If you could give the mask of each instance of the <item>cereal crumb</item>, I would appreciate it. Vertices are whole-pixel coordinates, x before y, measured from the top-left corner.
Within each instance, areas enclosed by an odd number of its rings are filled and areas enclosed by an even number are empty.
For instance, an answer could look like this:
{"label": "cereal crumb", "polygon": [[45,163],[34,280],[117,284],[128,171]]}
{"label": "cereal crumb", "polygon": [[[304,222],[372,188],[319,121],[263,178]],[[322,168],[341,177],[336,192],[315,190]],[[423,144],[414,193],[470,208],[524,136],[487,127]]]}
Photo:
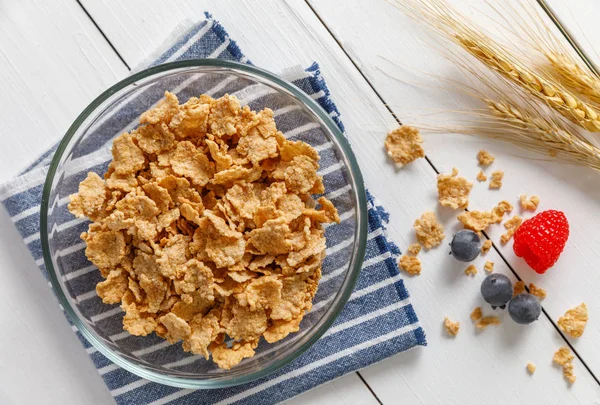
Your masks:
{"label": "cereal crumb", "polygon": [[572,354],[570,350],[567,346],[563,346],[556,351],[553,357],[553,362],[557,364],[558,365],[562,366],[567,363],[572,361],[574,359],[574,355]]}
{"label": "cereal crumb", "polygon": [[492,273],[494,268],[494,263],[490,261],[486,261],[485,265],[484,266],[484,270],[488,273]]}
{"label": "cereal crumb", "polygon": [[497,204],[497,206],[488,211],[479,211],[475,210],[462,212],[457,218],[463,225],[466,229],[470,229],[476,232],[484,231],[490,224],[496,224],[501,223],[504,214],[513,210],[513,206],[507,201],[503,200]]}
{"label": "cereal crumb", "polygon": [[538,196],[532,196],[528,199],[526,195],[521,195],[519,198],[522,209],[525,210],[535,211],[537,208],[540,202],[540,200]]}
{"label": "cereal crumb", "polygon": [[528,363],[526,367],[527,368],[527,372],[531,375],[536,371],[536,366],[532,363]]}
{"label": "cereal crumb", "polygon": [[456,336],[458,334],[460,326],[460,324],[457,320],[456,322],[451,320],[447,317],[445,317],[444,322],[444,326],[448,334],[452,336]]}
{"label": "cereal crumb", "polygon": [[399,267],[406,272],[411,275],[420,275],[422,267],[421,266],[421,262],[419,258],[415,256],[402,255],[399,261]]}
{"label": "cereal crumb", "polygon": [[476,323],[476,327],[479,329],[484,329],[488,327],[490,325],[499,325],[501,322],[498,316],[492,315],[494,316],[487,316],[483,317]]}
{"label": "cereal crumb", "polygon": [[502,182],[504,174],[504,171],[500,170],[496,170],[498,171],[493,171],[491,175],[491,179],[489,184],[489,188],[492,189],[500,189],[502,186]]}
{"label": "cereal crumb", "polygon": [[439,174],[437,177],[438,199],[439,203],[443,206],[450,207],[454,209],[463,209],[468,207],[468,198],[473,185],[473,184],[463,177],[457,177],[458,173],[458,169],[454,168],[451,174]]}
{"label": "cereal crumb", "polygon": [[529,292],[533,295],[537,297],[541,300],[545,299],[547,294],[545,290],[539,287],[538,287],[532,283],[530,283],[529,286]]}
{"label": "cereal crumb", "polygon": [[420,218],[415,221],[413,226],[415,230],[417,241],[427,249],[434,247],[439,245],[445,237],[443,226],[438,222],[435,213],[429,211],[422,214]]}
{"label": "cereal crumb", "polygon": [[470,265],[464,270],[465,275],[469,276],[473,276],[477,274],[477,269],[474,265]]}
{"label": "cereal crumb", "polygon": [[479,182],[483,182],[487,181],[487,177],[484,173],[483,170],[480,170],[476,178]]}
{"label": "cereal crumb", "polygon": [[477,321],[482,318],[482,311],[481,307],[476,307],[472,312],[470,315],[470,317],[473,322]]}
{"label": "cereal crumb", "polygon": [[482,254],[486,254],[490,249],[492,245],[492,241],[488,239],[482,244],[481,252]]}
{"label": "cereal crumb", "polygon": [[415,243],[410,245],[409,245],[407,249],[408,252],[414,255],[418,255],[421,249],[421,245],[419,243]]}
{"label": "cereal crumb", "polygon": [[505,230],[507,228],[507,232],[501,235],[500,240],[502,244],[506,244],[512,237],[518,228],[519,228],[523,221],[522,218],[516,215],[511,218],[504,223]]}
{"label": "cereal crumb", "polygon": [[576,380],[576,376],[575,376],[573,371],[574,367],[572,363],[566,363],[563,367],[563,375],[567,381],[571,384],[573,384]]}
{"label": "cereal crumb", "polygon": [[516,296],[524,292],[525,292],[525,284],[521,279],[514,284],[513,291],[513,296]]}
{"label": "cereal crumb", "polygon": [[403,125],[398,128],[388,133],[384,144],[388,155],[394,162],[400,166],[406,165],[419,158],[425,157],[425,153],[421,145],[423,142],[418,129],[414,127],[406,125]]}
{"label": "cereal crumb", "polygon": [[477,155],[477,159],[478,159],[480,165],[487,166],[493,163],[495,159],[488,151],[484,150],[480,150]]}
{"label": "cereal crumb", "polygon": [[567,310],[563,317],[559,318],[558,322],[559,328],[572,337],[581,337],[583,333],[588,320],[588,310],[586,305],[587,304],[583,303],[578,306],[574,308]]}

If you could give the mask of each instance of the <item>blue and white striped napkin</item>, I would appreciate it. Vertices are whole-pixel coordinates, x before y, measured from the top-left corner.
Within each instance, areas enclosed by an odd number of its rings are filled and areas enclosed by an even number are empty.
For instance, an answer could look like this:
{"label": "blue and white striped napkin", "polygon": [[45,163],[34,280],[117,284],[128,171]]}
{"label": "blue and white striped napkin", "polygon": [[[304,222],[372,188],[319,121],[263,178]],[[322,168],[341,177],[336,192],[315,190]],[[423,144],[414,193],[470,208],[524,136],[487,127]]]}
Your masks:
{"label": "blue and white striped napkin", "polygon": [[[212,390],[186,390],[162,385],[142,379],[112,363],[87,342],[80,332],[76,332],[118,404],[227,403],[267,404],[282,401],[350,372],[357,370],[418,345],[426,345],[425,335],[419,323],[396,265],[399,249],[386,238],[387,213],[368,193],[369,231],[365,260],[355,290],[341,314],[326,334],[305,353],[288,365],[268,376],[236,387]],[[39,214],[43,183],[55,148],[44,154],[17,178],[0,187],[0,199],[46,278],[40,241]],[[205,19],[175,40],[175,44],[156,58],[152,65],[177,60],[212,57],[250,63],[220,24],[207,14]],[[307,69],[295,72],[289,79],[319,103],[343,130],[338,111],[315,63]],[[96,270],[88,261],[70,269],[68,276],[70,282],[76,283],[78,278],[95,274]],[[335,167],[328,167],[322,156],[323,168],[332,177],[325,176],[325,185],[330,196],[343,191],[335,185]],[[56,227],[62,232],[80,232],[87,227],[87,223],[70,218]],[[339,251],[346,247],[337,235],[327,235],[328,251]],[[287,118],[288,131],[301,135],[304,130],[301,123]],[[120,313],[119,309],[99,305],[102,317],[116,316]],[[90,145],[89,152],[97,155],[107,146],[106,142]],[[62,250],[82,256],[80,242],[75,240],[74,245]],[[135,108],[128,105],[123,108],[125,117],[130,113],[137,116],[140,112],[126,110]],[[84,293],[91,299],[97,299],[93,290]],[[160,350],[168,350],[168,344],[154,345]],[[64,209],[67,200],[57,202]],[[324,277],[336,277],[333,273]]]}

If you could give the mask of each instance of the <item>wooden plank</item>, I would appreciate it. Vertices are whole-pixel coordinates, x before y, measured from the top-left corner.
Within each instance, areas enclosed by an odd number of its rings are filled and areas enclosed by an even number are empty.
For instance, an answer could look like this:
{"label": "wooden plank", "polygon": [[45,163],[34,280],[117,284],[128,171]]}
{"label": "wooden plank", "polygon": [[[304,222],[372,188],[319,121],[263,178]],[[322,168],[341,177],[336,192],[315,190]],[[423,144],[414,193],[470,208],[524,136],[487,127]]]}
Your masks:
{"label": "wooden plank", "polygon": [[[580,380],[568,390],[559,371],[550,366],[552,354],[564,341],[546,318],[530,328],[518,327],[505,318],[503,326],[480,334],[475,332],[467,316],[481,302],[478,291],[483,275],[479,274],[475,280],[466,279],[462,273],[463,267],[448,258],[446,249],[440,248],[423,255],[425,270],[421,277],[407,280],[419,315],[428,333],[429,348],[401,355],[364,371],[370,385],[390,403],[433,400],[448,403],[470,403],[475,398],[496,398],[514,401],[513,387],[519,387],[519,400],[551,403],[585,401],[598,397],[600,390],[592,377],[578,361],[575,366]],[[283,2],[255,1],[250,4],[231,1],[208,1],[201,5],[216,15],[257,65],[276,71],[293,64],[319,61],[337,102],[369,187],[385,204],[392,216],[390,234],[403,248],[413,240],[412,223],[426,208],[436,210],[452,232],[456,227],[451,220],[456,213],[436,208],[435,173],[424,159],[398,172],[386,159],[381,146],[385,133],[396,125],[395,120],[358,71],[303,1],[290,0]],[[152,48],[144,38],[164,38],[174,23],[165,23],[165,15],[200,19],[203,10],[194,2],[163,1],[144,7],[141,1],[123,3],[104,0],[99,2],[84,1],[85,5],[125,59],[134,66]],[[402,39],[403,32],[393,30],[389,23],[382,31],[379,22],[381,5],[357,1],[320,5],[336,15],[334,24],[329,25],[335,33],[354,29],[356,33],[343,38],[344,45],[359,41],[357,32],[378,26],[378,32],[392,32],[391,37],[373,44],[373,48],[403,49],[424,59],[433,54]],[[482,144],[474,139],[452,136],[428,141],[426,146],[444,170],[450,170],[452,160],[473,179],[477,171],[474,154]],[[517,188],[519,179],[509,175],[515,166],[517,174],[531,163],[511,158],[509,151],[493,145],[498,157],[497,167],[507,168],[507,184],[501,194]],[[444,314],[463,321],[463,331],[455,340],[447,339],[440,328]],[[500,193],[489,193],[480,184],[474,192],[473,205],[487,208],[499,201]],[[351,46],[349,54],[362,53],[354,59],[362,70],[374,63],[372,50],[362,57],[363,50]],[[532,378],[520,374],[528,361],[537,362],[541,371]],[[490,252],[486,258],[496,262],[497,271],[510,274],[497,252]],[[389,80],[379,82],[378,91],[398,91],[402,87]],[[546,187],[522,189],[545,196]],[[410,97],[427,100],[427,96],[412,92]],[[391,9],[384,9],[388,21],[395,12]],[[464,154],[455,155],[456,150],[469,146]],[[402,22],[397,29],[409,30],[409,25]],[[475,262],[481,270],[484,259]],[[127,21],[126,15],[137,17]]]}

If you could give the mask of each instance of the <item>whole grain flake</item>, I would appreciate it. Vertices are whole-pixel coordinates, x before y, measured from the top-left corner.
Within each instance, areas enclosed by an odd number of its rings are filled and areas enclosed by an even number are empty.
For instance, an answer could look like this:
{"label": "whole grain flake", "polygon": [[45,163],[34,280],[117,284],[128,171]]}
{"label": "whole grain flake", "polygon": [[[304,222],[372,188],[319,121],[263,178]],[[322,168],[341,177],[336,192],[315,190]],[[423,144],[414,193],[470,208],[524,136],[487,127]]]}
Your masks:
{"label": "whole grain flake", "polygon": [[475,326],[479,329],[484,329],[491,325],[500,325],[501,322],[499,317],[494,315],[492,316],[485,316],[479,319]]}
{"label": "whole grain flake", "polygon": [[384,144],[388,155],[397,165],[402,166],[410,163],[417,159],[425,156],[425,153],[421,145],[423,142],[418,129],[414,127],[406,125],[403,125],[398,128],[388,133]]}
{"label": "whole grain flake", "polygon": [[411,275],[420,275],[422,269],[421,266],[421,262],[419,258],[415,256],[402,255],[399,260],[399,268]]}
{"label": "whole grain flake", "polygon": [[324,196],[314,201],[310,195],[324,193],[323,178],[317,174],[319,154],[308,143],[287,141],[276,128],[272,110],[265,109],[257,113],[241,106],[236,97],[226,95],[216,100],[204,94],[181,105],[175,95],[167,92],[164,99],[141,116],[139,127],[115,138],[112,148],[113,158],[104,179],[93,172],[80,184],[79,192],[70,197],[69,210],[77,217],[88,217],[92,222],[82,236],[86,244],[86,255],[105,279],[97,284],[96,292],[105,304],[120,304],[124,312],[123,328],[134,336],[145,336],[153,332],[171,343],[182,341],[184,350],[212,359],[221,368],[231,368],[245,358],[252,357],[261,337],[271,344],[298,330],[305,313],[310,310],[320,277],[326,247],[323,223],[340,222],[336,208]]}
{"label": "whole grain flake", "polygon": [[418,243],[413,243],[415,244],[410,244],[407,249],[408,252],[414,255],[418,255],[421,249],[421,245]]}
{"label": "whole grain flake", "polygon": [[479,164],[483,166],[487,166],[493,163],[495,159],[488,151],[484,150],[480,150],[477,155],[477,157]]}
{"label": "whole grain flake", "polygon": [[462,212],[457,218],[463,225],[466,229],[470,229],[476,232],[483,232],[491,224],[496,224],[501,223],[504,215],[513,210],[513,206],[507,201],[504,200],[500,202],[493,208],[489,211],[479,211],[475,210]]}
{"label": "whole grain flake", "polygon": [[532,375],[534,374],[536,370],[536,366],[532,363],[528,363],[526,367],[527,371],[530,375]]}
{"label": "whole grain flake", "polygon": [[500,240],[502,244],[506,244],[511,239],[518,228],[519,228],[523,221],[522,218],[516,215],[505,222],[504,227],[508,231],[501,235]]}
{"label": "whole grain flake", "polygon": [[520,195],[519,200],[520,200],[520,204],[523,210],[527,210],[534,211],[536,210],[540,202],[540,201],[539,197],[534,195],[527,199],[527,195]]}
{"label": "whole grain flake", "polygon": [[471,312],[470,317],[473,322],[475,322],[482,318],[482,316],[483,316],[481,307],[477,307]]}
{"label": "whole grain flake", "polygon": [[490,181],[489,186],[490,189],[500,189],[502,186],[502,182],[504,175],[504,171],[500,170],[498,170],[492,172]]}
{"label": "whole grain flake", "polygon": [[573,371],[574,368],[572,363],[574,356],[568,347],[565,346],[558,349],[555,353],[553,357],[553,362],[558,365],[562,367],[563,371],[563,375],[566,380],[571,384],[575,383],[576,377]]}
{"label": "whole grain flake", "polygon": [[541,300],[545,299],[547,294],[545,290],[539,287],[538,287],[532,283],[530,283],[529,286],[529,292],[533,295],[537,297]]}
{"label": "whole grain flake", "polygon": [[488,240],[485,240],[483,244],[482,243],[481,252],[482,254],[486,254],[490,249],[492,245],[492,241],[490,239],[486,239]]}
{"label": "whole grain flake", "polygon": [[525,292],[525,283],[521,280],[520,280],[516,282],[513,287],[513,296],[516,296]]}
{"label": "whole grain flake", "polygon": [[445,316],[444,323],[444,327],[447,333],[451,336],[455,336],[459,333],[460,323],[457,321],[453,321],[449,318]]}
{"label": "whole grain flake", "polygon": [[465,269],[464,274],[468,276],[473,276],[477,274],[477,269],[474,264],[473,266],[472,264]]}
{"label": "whole grain flake", "polygon": [[581,337],[585,329],[588,319],[588,311],[587,307],[585,303],[581,303],[580,305],[574,308],[567,310],[564,316],[560,317],[557,323],[560,329],[572,337]]}
{"label": "whole grain flake", "polygon": [[476,177],[476,178],[479,182],[483,182],[487,181],[487,177],[484,173],[483,170],[480,170]]}
{"label": "whole grain flake", "polygon": [[444,228],[438,221],[435,213],[429,211],[422,214],[420,218],[415,221],[413,226],[415,230],[416,237],[419,243],[427,249],[430,249],[440,244],[445,237]]}
{"label": "whole grain flake", "polygon": [[463,177],[458,177],[458,169],[454,168],[453,169],[451,174],[439,174],[437,177],[438,200],[441,205],[455,209],[464,209],[468,207],[469,202],[468,198],[473,185],[473,184]]}
{"label": "whole grain flake", "polygon": [[484,270],[488,273],[492,273],[494,268],[494,262],[488,261],[487,260],[484,266]]}

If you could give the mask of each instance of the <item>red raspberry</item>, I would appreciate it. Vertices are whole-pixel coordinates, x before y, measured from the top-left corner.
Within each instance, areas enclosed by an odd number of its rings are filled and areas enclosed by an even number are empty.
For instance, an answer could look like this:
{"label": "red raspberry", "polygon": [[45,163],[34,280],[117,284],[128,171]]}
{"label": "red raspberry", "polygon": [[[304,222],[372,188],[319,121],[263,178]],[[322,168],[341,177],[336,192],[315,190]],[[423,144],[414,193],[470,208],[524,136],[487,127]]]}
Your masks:
{"label": "red raspberry", "polygon": [[544,273],[555,264],[563,250],[567,241],[569,234],[569,225],[564,213],[554,210],[550,210],[541,212],[533,217],[523,222],[514,235],[514,239],[513,250],[518,257],[522,257],[533,270],[540,274]]}

